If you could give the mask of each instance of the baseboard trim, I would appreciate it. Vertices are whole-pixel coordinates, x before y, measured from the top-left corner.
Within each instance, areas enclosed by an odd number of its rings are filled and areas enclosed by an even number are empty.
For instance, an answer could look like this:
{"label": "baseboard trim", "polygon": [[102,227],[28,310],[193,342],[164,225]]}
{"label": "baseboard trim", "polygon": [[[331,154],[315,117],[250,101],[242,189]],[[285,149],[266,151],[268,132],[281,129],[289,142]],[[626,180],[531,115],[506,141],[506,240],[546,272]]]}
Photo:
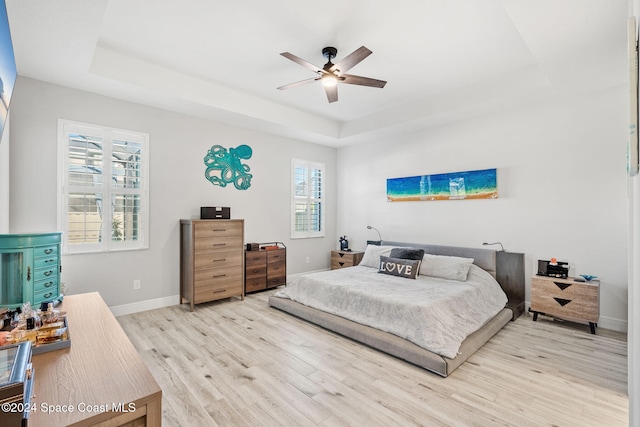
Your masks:
{"label": "baseboard trim", "polygon": [[114,316],[118,317],[119,316],[160,308],[177,305],[180,300],[180,296],[178,295],[171,296],[148,300],[132,303],[109,307]]}

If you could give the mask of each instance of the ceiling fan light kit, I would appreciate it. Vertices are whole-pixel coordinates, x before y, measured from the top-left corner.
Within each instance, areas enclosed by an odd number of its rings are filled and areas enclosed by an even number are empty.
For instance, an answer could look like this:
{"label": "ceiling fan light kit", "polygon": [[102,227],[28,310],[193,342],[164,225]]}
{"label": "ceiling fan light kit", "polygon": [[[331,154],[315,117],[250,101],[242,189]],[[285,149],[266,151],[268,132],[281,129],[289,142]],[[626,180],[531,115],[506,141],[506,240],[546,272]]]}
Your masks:
{"label": "ceiling fan light kit", "polygon": [[322,69],[288,52],[280,53],[286,58],[315,72],[319,77],[312,78],[278,87],[279,90],[283,90],[320,80],[321,80],[329,103],[338,101],[337,84],[341,83],[373,87],[382,88],[386,85],[386,81],[348,74],[346,72],[362,61],[372,53],[370,50],[362,46],[334,65],[331,61],[337,54],[337,49],[333,47],[326,47],[322,49],[323,57],[327,58],[327,62]]}

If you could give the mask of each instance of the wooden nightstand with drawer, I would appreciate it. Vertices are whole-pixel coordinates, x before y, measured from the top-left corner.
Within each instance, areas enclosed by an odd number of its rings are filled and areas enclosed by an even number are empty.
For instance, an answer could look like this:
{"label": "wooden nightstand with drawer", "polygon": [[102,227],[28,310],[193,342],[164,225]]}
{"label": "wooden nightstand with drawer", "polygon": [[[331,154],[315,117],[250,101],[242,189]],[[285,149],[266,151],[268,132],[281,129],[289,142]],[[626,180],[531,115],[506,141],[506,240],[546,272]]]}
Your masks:
{"label": "wooden nightstand with drawer", "polygon": [[547,315],[575,322],[589,322],[591,333],[594,335],[599,316],[599,281],[578,282],[571,278],[560,278],[541,276],[532,276],[531,285],[531,304],[530,311],[534,316],[532,320],[536,321],[539,314]]}
{"label": "wooden nightstand with drawer", "polygon": [[356,251],[341,251],[335,250],[331,252],[331,269],[337,269],[354,266],[358,265],[363,258],[364,252]]}

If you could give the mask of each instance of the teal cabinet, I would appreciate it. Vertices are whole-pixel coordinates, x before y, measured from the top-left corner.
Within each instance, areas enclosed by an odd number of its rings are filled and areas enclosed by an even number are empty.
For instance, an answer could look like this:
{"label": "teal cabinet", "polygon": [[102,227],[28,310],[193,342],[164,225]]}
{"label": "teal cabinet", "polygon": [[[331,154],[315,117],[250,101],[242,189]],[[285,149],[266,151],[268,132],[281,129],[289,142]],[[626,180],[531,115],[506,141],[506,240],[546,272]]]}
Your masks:
{"label": "teal cabinet", "polygon": [[60,254],[61,232],[54,233],[16,234],[0,235],[0,307],[17,307],[29,301],[36,308],[43,302],[62,298],[60,291]]}

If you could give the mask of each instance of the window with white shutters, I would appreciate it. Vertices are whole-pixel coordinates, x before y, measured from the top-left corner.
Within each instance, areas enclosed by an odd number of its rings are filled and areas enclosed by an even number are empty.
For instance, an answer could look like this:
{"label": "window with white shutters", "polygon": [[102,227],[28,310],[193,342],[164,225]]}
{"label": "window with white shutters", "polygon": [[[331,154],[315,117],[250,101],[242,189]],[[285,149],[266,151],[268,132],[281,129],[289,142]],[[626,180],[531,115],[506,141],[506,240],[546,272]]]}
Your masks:
{"label": "window with white shutters", "polygon": [[68,121],[59,120],[59,214],[58,219],[59,227],[63,232],[63,252],[68,253],[78,253],[148,248],[148,208],[149,204],[148,189],[149,166],[148,161],[148,134]]}
{"label": "window with white shutters", "polygon": [[291,217],[292,227],[291,238],[321,237],[325,235],[325,217],[324,213],[325,201],[324,181],[325,169],[325,165],[321,163],[312,162],[296,159],[292,159],[292,188]]}

